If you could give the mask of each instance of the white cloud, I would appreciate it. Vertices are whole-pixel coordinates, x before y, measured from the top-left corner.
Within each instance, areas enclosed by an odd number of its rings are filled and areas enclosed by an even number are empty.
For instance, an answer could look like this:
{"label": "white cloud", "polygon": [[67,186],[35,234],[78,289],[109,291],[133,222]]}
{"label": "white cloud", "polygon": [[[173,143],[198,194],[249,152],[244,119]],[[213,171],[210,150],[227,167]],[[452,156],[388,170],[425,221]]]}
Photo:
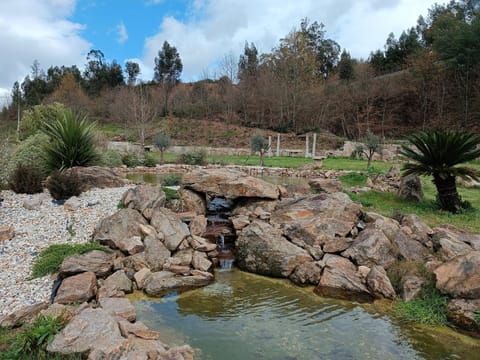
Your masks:
{"label": "white cloud", "polygon": [[53,65],[74,65],[81,66],[84,62],[85,56],[91,45],[80,36],[82,25],[69,21],[68,18],[75,9],[76,0],[0,0],[0,41],[2,54],[0,61],[0,88],[11,89],[14,82],[21,81],[30,71],[30,67],[36,59],[41,65],[44,70]]}
{"label": "white cloud", "polygon": [[124,23],[122,21],[121,23],[117,25],[118,38],[117,41],[119,44],[123,44],[127,39],[128,41],[128,35],[126,27]]}
{"label": "white cloud", "polygon": [[211,67],[229,51],[233,51],[238,57],[243,50],[245,41],[254,42],[260,52],[269,52],[291,30],[299,25],[302,18],[307,17],[311,20],[323,23],[327,32],[327,37],[332,38],[355,57],[367,58],[370,52],[383,47],[389,33],[394,32],[398,38],[402,30],[415,25],[419,15],[426,15],[427,9],[433,5],[434,0],[305,0],[286,1],[270,0],[191,0],[188,20],[182,21],[169,16],[162,20],[157,34],[144,40],[144,63],[153,68],[153,61],[165,40],[177,48],[182,59],[184,67],[182,78],[187,81],[197,79],[205,68]]}

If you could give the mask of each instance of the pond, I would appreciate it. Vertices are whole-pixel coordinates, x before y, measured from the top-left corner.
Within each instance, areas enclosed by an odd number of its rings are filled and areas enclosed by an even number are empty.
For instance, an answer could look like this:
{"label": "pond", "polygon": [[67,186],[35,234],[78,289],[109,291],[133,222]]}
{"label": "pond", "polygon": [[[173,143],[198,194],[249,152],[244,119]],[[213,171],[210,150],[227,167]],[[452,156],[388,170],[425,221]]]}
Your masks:
{"label": "pond", "polygon": [[230,360],[269,359],[275,360],[348,359],[465,359],[478,359],[480,341],[452,332],[449,328],[427,328],[402,322],[384,311],[377,305],[365,305],[323,298],[313,294],[311,288],[300,288],[285,280],[269,278],[247,273],[235,269],[231,271],[216,271],[216,282],[206,287],[179,294],[170,295],[162,299],[147,299],[138,294],[131,297],[137,310],[137,320],[160,332],[162,340],[170,345],[181,345],[187,343],[197,349],[196,358],[207,360],[226,359]]}

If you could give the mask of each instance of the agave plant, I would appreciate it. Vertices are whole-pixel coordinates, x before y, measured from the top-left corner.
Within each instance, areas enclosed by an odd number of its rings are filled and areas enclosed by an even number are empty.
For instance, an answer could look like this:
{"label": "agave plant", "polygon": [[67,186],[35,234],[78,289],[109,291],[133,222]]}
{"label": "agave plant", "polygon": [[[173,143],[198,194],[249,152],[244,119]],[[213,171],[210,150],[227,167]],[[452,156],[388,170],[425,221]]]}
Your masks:
{"label": "agave plant", "polygon": [[95,124],[89,122],[86,116],[83,116],[70,110],[66,110],[62,115],[53,122],[44,124],[43,132],[49,136],[50,141],[45,148],[45,156],[48,168],[52,171],[59,170],[76,166],[86,166],[90,165],[96,161],[98,156],[96,152],[94,141],[95,131]]}
{"label": "agave plant", "polygon": [[456,165],[471,161],[480,157],[480,136],[474,134],[470,134],[445,130],[437,130],[429,132],[421,132],[415,133],[407,137],[413,148],[403,144],[399,153],[411,161],[403,166],[404,175],[412,174],[433,176],[433,182],[436,187],[438,195],[437,198],[442,209],[455,213],[459,210],[462,204],[461,199],[456,186],[456,177],[478,180],[480,177],[480,172],[470,167]]}

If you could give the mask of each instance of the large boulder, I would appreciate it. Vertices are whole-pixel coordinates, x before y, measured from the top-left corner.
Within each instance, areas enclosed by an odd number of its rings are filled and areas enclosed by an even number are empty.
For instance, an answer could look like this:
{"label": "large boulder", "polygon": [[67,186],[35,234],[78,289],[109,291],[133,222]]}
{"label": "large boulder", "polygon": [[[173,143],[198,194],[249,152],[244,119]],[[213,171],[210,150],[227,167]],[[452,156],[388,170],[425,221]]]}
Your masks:
{"label": "large boulder", "polygon": [[382,297],[392,299],[396,297],[395,291],[389,279],[385,270],[380,266],[373,266],[370,270],[366,278],[367,285],[370,290],[374,295],[378,297]]}
{"label": "large boulder", "polygon": [[477,337],[480,335],[480,323],[476,319],[476,314],[480,306],[480,299],[471,300],[459,299],[451,299],[448,304],[448,311],[447,315],[448,321],[458,328],[471,333],[476,333]]}
{"label": "large boulder", "polygon": [[254,177],[248,176],[241,172],[230,169],[208,169],[194,171],[185,175],[183,179],[183,187],[215,197],[216,196],[221,196],[231,200],[247,197],[278,199],[279,195],[279,190],[276,186]]}
{"label": "large boulder", "polygon": [[108,313],[113,316],[118,316],[130,322],[135,321],[136,317],[136,312],[135,308],[131,302],[126,298],[100,298],[99,301],[100,306]]}
{"label": "large boulder", "polygon": [[271,215],[270,222],[275,226],[283,230],[283,234],[295,244],[303,248],[316,247],[322,246],[337,251],[344,250],[349,244],[350,240],[346,240],[339,243],[338,238],[346,238],[352,236],[352,230],[356,230],[356,227],[360,219],[361,209],[361,205],[352,202],[346,193],[334,193],[326,194],[312,195],[298,199],[281,201]]}
{"label": "large boulder", "polygon": [[167,247],[156,237],[147,237],[144,239],[145,249],[145,260],[147,264],[149,269],[154,272],[162,270],[165,263],[170,258],[171,254]]}
{"label": "large boulder", "polygon": [[114,249],[125,249],[131,238],[135,236],[142,236],[141,225],[148,225],[147,220],[137,211],[133,209],[121,209],[112,215],[105,218],[101,221],[94,231],[93,236],[93,240],[97,241]]}
{"label": "large boulder", "polygon": [[315,289],[315,293],[321,296],[350,300],[361,301],[371,301],[373,298],[363,281],[361,275],[353,263],[343,257],[331,254],[326,254],[323,259],[324,263],[323,272],[318,285]]}
{"label": "large boulder", "polygon": [[113,169],[105,167],[92,166],[90,167],[76,167],[66,170],[68,172],[73,172],[78,176],[79,181],[82,185],[82,191],[86,191],[94,188],[98,188],[121,187],[129,184],[129,181],[123,177],[120,173]]}
{"label": "large boulder", "polygon": [[144,292],[150,296],[160,297],[172,292],[182,291],[207,285],[212,281],[212,277],[199,275],[187,276],[177,276],[173,273],[168,271],[153,272],[145,279]]}
{"label": "large boulder", "polygon": [[161,208],[154,211],[151,218],[150,223],[158,232],[159,236],[163,238],[163,242],[169,251],[175,251],[185,238],[191,234],[187,225],[181,221],[177,214],[166,208]]}
{"label": "large boulder", "polygon": [[166,201],[166,197],[163,191],[160,186],[156,185],[141,185],[131,189],[124,193],[122,200],[125,207],[137,210],[143,214],[147,219],[150,219],[151,215],[154,210],[159,208],[164,207]]}
{"label": "large boulder", "polygon": [[471,251],[470,253],[457,257],[441,265],[434,270],[434,273],[436,277],[436,286],[441,292],[452,296],[453,297],[472,299],[476,299],[480,298],[480,251]]}
{"label": "large boulder", "polygon": [[114,260],[114,254],[105,252],[100,250],[94,250],[83,254],[76,254],[65,258],[60,266],[59,271],[61,277],[64,277],[83,272],[93,272],[99,277],[104,277],[111,273],[112,271]]}
{"label": "large boulder", "polygon": [[256,220],[242,230],[236,241],[237,263],[240,268],[257,274],[268,275],[276,277],[288,277],[297,266],[305,262],[309,262],[313,260],[309,254],[303,249],[295,245],[282,236],[281,232],[266,222]]}
{"label": "large boulder", "polygon": [[133,290],[133,285],[131,280],[127,276],[124,270],[119,270],[106,278],[103,285],[107,288],[111,290],[117,291],[121,291],[125,293],[131,293]]}
{"label": "large boulder", "polygon": [[181,210],[183,212],[192,212],[196,214],[205,214],[207,206],[205,196],[203,196],[194,191],[187,189],[183,188],[178,191],[179,198],[180,196]]}
{"label": "large boulder", "polygon": [[434,233],[431,235],[434,250],[438,254],[440,258],[447,261],[452,259],[458,256],[464,255],[470,253],[473,249],[467,242],[463,241],[462,233],[455,231],[450,228],[446,227],[442,228],[440,227],[434,229]]}
{"label": "large boulder", "polygon": [[96,277],[94,272],[85,272],[64,279],[59,287],[53,302],[64,304],[82,303],[91,300],[96,294],[97,290]]}

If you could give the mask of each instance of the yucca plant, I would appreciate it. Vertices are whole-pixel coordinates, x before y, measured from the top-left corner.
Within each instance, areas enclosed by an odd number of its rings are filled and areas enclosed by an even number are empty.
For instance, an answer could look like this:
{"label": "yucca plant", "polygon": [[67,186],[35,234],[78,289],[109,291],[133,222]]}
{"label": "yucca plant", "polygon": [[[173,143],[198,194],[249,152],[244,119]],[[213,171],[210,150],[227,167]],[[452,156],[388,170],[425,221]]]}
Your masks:
{"label": "yucca plant", "polygon": [[455,213],[461,208],[462,204],[461,199],[456,186],[456,177],[478,180],[480,177],[480,172],[470,167],[456,165],[468,162],[480,157],[480,136],[466,133],[447,130],[435,130],[428,132],[418,132],[406,137],[413,147],[403,145],[399,153],[411,161],[403,166],[405,176],[411,174],[433,176],[433,182],[435,185],[438,193],[437,198],[442,209]]}
{"label": "yucca plant", "polygon": [[77,166],[89,166],[97,160],[97,155],[94,142],[95,130],[95,124],[88,121],[87,117],[74,112],[70,110],[65,110],[62,115],[53,122],[44,124],[43,132],[49,136],[50,141],[45,148],[45,157],[49,170],[61,170]]}

